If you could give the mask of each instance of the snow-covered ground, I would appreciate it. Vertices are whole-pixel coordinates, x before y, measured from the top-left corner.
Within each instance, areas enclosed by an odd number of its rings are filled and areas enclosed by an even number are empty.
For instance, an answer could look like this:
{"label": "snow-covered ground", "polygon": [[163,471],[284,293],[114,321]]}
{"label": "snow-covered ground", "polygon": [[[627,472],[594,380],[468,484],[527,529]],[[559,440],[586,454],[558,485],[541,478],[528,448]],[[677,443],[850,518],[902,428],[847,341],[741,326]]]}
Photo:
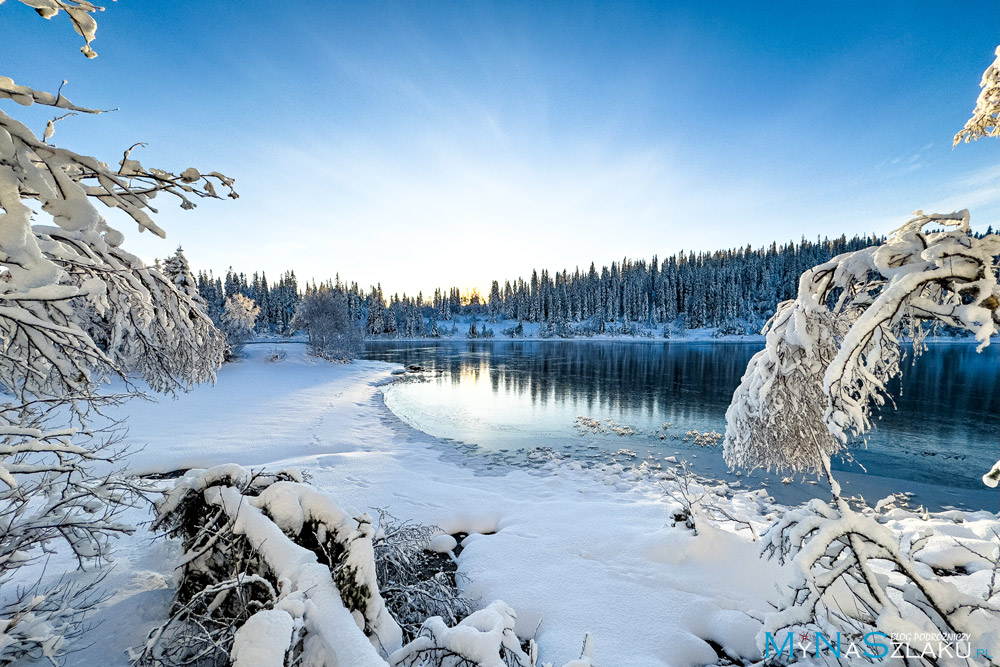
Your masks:
{"label": "snow-covered ground", "polygon": [[[542,659],[559,665],[578,656],[585,633],[593,634],[596,665],[635,667],[708,663],[718,659],[707,638],[745,655],[753,654],[760,624],[755,618],[775,595],[775,584],[787,576],[773,561],[762,561],[748,534],[706,526],[696,534],[670,526],[670,510],[676,506],[654,478],[617,469],[583,470],[571,464],[553,464],[540,471],[513,470],[503,476],[483,476],[441,458],[442,444],[400,422],[383,405],[378,386],[391,378],[392,364],[362,361],[339,366],[309,358],[304,345],[286,345],[284,360],[268,362],[274,346],[251,345],[242,360],[222,368],[216,386],[203,386],[176,398],[130,402],[111,416],[128,417],[128,441],[145,449],[132,455],[130,466],[137,472],[160,472],[232,462],[249,466],[298,467],[341,505],[360,512],[384,507],[397,517],[438,525],[447,533],[470,532],[458,562],[470,595],[485,603],[502,598],[518,612],[518,634],[537,638]],[[177,546],[141,530],[119,546],[116,567],[106,582],[116,593],[94,618],[101,623],[87,638],[92,644],[69,657],[68,665],[125,665],[127,647],[141,643],[148,628],[166,616]],[[736,501],[761,520],[767,506],[749,494]],[[149,520],[149,515],[137,510],[131,520]]]}

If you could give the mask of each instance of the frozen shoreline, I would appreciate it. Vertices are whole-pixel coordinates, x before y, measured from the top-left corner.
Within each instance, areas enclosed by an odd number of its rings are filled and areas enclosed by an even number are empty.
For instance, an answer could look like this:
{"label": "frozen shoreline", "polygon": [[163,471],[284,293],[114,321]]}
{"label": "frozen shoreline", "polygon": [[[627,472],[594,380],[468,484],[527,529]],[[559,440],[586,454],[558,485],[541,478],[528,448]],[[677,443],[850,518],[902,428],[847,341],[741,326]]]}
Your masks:
{"label": "frozen shoreline", "polygon": [[[914,506],[923,506],[929,511],[943,511],[954,509],[965,511],[1000,511],[1000,492],[985,487],[973,489],[920,482],[860,471],[837,470],[836,475],[846,496],[862,496],[871,505],[893,493],[908,493]],[[409,423],[386,403],[384,390],[406,380],[404,375],[394,375],[375,385],[380,389],[376,396],[377,405],[384,411],[386,419],[393,421],[397,428],[408,430],[438,447],[446,459],[477,471],[483,469],[461,451],[461,444],[476,445],[432,435]],[[828,491],[825,482],[809,482],[814,476],[802,475],[790,483],[783,483],[781,474],[770,474],[770,484],[759,486],[760,479],[739,478],[740,489],[748,491],[763,488],[781,505],[794,506],[815,498],[828,499]],[[709,478],[720,484],[733,484],[734,478],[715,475]],[[721,458],[721,450],[715,447],[707,447],[704,454]],[[489,468],[491,474],[498,474],[500,465]],[[516,464],[510,464],[509,470],[524,469]],[[641,465],[642,458],[634,462]],[[606,463],[611,463],[611,453]]]}

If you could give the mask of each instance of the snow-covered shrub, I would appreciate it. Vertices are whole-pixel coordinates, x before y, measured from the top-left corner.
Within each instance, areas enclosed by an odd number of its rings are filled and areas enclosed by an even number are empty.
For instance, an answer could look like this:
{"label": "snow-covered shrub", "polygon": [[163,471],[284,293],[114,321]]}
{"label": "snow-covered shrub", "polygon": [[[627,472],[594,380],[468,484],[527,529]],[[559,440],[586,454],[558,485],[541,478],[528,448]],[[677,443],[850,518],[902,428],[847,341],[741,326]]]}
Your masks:
{"label": "snow-covered shrub", "polygon": [[232,530],[232,521],[222,507],[206,505],[202,491],[212,485],[235,484],[247,495],[257,495],[268,485],[279,479],[289,479],[286,475],[248,475],[236,466],[217,469],[210,481],[206,475],[203,484],[179,483],[167,498],[160,502],[155,527],[181,540],[185,553],[176,575],[177,591],[168,621],[151,632],[145,647],[133,654],[135,665],[177,665],[199,660],[205,664],[228,664],[234,632],[258,611],[272,608],[277,600],[276,582],[247,537]]}
{"label": "snow-covered shrub", "polygon": [[575,330],[569,323],[564,321],[555,323],[552,327],[554,334],[559,337],[567,339],[575,337]]}
{"label": "snow-covered shrub", "polygon": [[495,601],[485,608],[475,612],[451,628],[439,617],[431,617],[424,623],[415,639],[389,657],[389,664],[394,667],[536,667],[536,649],[533,641],[529,642],[528,653],[523,648],[514,631],[517,616],[511,608],[501,601]]}
{"label": "snow-covered shrub", "polygon": [[574,336],[591,337],[600,332],[600,328],[595,325],[595,318],[591,318],[593,319],[584,321],[572,326]]}
{"label": "snow-covered shrub", "polygon": [[378,529],[373,542],[377,580],[387,608],[402,628],[404,641],[410,641],[416,637],[425,620],[433,616],[440,617],[447,625],[454,625],[474,611],[473,601],[463,597],[457,587],[455,562],[446,554],[437,553],[430,550],[431,541],[439,531],[433,527],[398,520],[381,510]]}
{"label": "snow-covered shrub", "polygon": [[605,326],[605,333],[610,336],[651,337],[652,334],[648,331],[641,329],[636,322],[626,321],[618,325],[613,324]]}
{"label": "snow-covered shrub", "polygon": [[[184,551],[177,573],[177,592],[170,619],[151,632],[145,646],[133,653],[133,664],[163,667],[186,664],[274,664],[441,667],[458,666],[536,667],[534,643],[522,644],[514,633],[515,613],[499,600],[477,613],[455,588],[454,571],[430,557],[426,548],[434,529],[384,518],[377,536],[367,515],[352,519],[323,494],[304,483],[295,471],[273,474],[255,473],[235,465],[226,465],[188,472],[157,504],[156,527],[181,540]],[[403,647],[404,632],[391,613],[399,614],[413,640]],[[591,666],[587,639],[584,658],[569,665]],[[441,612],[449,621],[437,616],[417,618],[420,613]]]}
{"label": "snow-covered shrub", "polygon": [[517,325],[505,328],[502,330],[502,334],[507,337],[514,338],[523,337],[524,333],[523,322],[518,321]]}
{"label": "snow-covered shrub", "polygon": [[[1000,538],[994,530],[992,541],[951,539],[964,554],[961,562],[977,564],[969,570],[987,569],[987,587],[967,581],[945,581],[921,559],[921,552],[936,529],[930,522],[918,537],[904,536],[886,524],[901,512],[884,503],[876,511],[864,506],[857,512],[841,499],[830,504],[817,499],[788,512],[763,535],[763,554],[791,564],[796,574],[775,611],[767,615],[757,641],[764,649],[768,633],[775,638],[786,632],[821,632],[830,637],[841,636],[843,643],[861,645],[867,633],[882,632],[893,637],[892,644],[905,647],[910,655],[920,655],[929,649],[932,658],[940,658],[946,646],[953,654],[962,652],[959,640],[997,656],[1000,640],[1000,589],[995,585],[999,559]],[[991,553],[983,554],[968,542],[983,542]],[[924,515],[919,519],[927,523],[931,517]],[[972,574],[963,567],[961,574]]]}
{"label": "snow-covered shrub", "polygon": [[[417,638],[389,657],[389,667],[552,667],[550,663],[537,663],[537,646],[533,639],[521,644],[514,631],[517,617],[513,609],[499,600],[470,615],[453,627],[449,627],[440,617],[429,618],[420,629]],[[584,640],[580,658],[566,663],[564,667],[595,667],[592,657],[593,643],[589,633]]]}
{"label": "snow-covered shrub", "polygon": [[752,332],[752,330],[743,319],[728,319],[713,331],[713,337],[720,337],[730,335],[746,335]]}
{"label": "snow-covered shrub", "polygon": [[[402,633],[383,603],[376,581],[371,521],[367,516],[350,518],[325,495],[304,484],[296,473],[259,474],[230,464],[203,471],[190,471],[157,505],[157,527],[180,539],[185,552],[178,569],[179,585],[171,619],[151,633],[148,643],[136,657],[138,665],[182,665],[199,651],[213,651],[224,665],[231,654],[252,652],[254,633],[244,631],[243,649],[236,643],[240,627],[262,611],[276,609],[288,613],[290,631],[281,655],[308,664],[385,665],[379,654],[386,655],[401,646]],[[265,617],[259,617],[253,624],[263,626]]]}
{"label": "snow-covered shrub", "polygon": [[330,361],[346,361],[358,356],[363,348],[362,334],[357,322],[352,319],[348,307],[347,298],[341,290],[337,289],[320,288],[305,295],[299,304],[293,323],[296,328],[305,330],[309,338],[310,345],[314,354]]}
{"label": "snow-covered shrub", "polygon": [[697,536],[699,525],[728,524],[736,531],[747,530],[753,542],[758,540],[758,532],[751,518],[725,502],[726,484],[704,478],[694,473],[687,461],[681,461],[675,469],[662,471],[660,485],[664,492],[676,504],[670,510],[670,525],[674,527],[683,527]]}

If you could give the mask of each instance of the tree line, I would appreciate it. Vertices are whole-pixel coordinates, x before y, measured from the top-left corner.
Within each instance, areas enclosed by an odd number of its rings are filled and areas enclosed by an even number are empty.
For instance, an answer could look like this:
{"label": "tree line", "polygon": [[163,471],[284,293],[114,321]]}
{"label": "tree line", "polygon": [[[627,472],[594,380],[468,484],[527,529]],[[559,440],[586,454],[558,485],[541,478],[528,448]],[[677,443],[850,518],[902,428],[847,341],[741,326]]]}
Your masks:
{"label": "tree line", "polygon": [[[224,309],[225,300],[238,292],[261,308],[254,327],[256,331],[289,334],[295,329],[294,315],[300,301],[309,294],[336,293],[343,297],[348,320],[367,337],[434,337],[458,332],[453,320],[460,316],[491,323],[507,321],[541,323],[544,330],[561,334],[621,332],[632,333],[666,324],[679,328],[715,327],[727,333],[755,333],[775,311],[778,304],[795,296],[799,276],[806,270],[843,253],[856,251],[883,242],[878,236],[835,237],[755,248],[747,247],[709,252],[682,252],[660,259],[654,255],[650,260],[626,258],[598,268],[593,262],[586,270],[561,271],[533,270],[529,279],[494,280],[486,298],[474,291],[465,294],[457,287],[436,290],[432,296],[384,293],[380,283],[364,291],[356,282],[346,283],[338,277],[318,283],[309,281],[300,292],[294,271],[285,272],[277,282],[269,283],[263,271],[247,275],[229,270],[223,279],[203,271],[198,273],[197,289],[214,320]],[[506,334],[516,336],[518,327],[510,327]],[[494,332],[485,326],[480,331]]]}
{"label": "tree line", "polygon": [[[194,281],[212,319],[220,323],[227,299],[238,293],[253,301],[260,310],[252,327],[254,331],[289,335],[306,324],[294,318],[301,301],[309,295],[339,294],[346,322],[366,337],[406,338],[456,335],[458,316],[470,319],[478,337],[491,337],[495,333],[515,337],[523,334],[522,322],[539,323],[539,335],[646,334],[663,324],[667,336],[671,329],[714,328],[725,334],[757,333],[783,301],[795,298],[800,274],[837,256],[883,243],[885,238],[870,235],[829,238],[705,252],[679,252],[660,260],[655,254],[650,260],[625,258],[599,268],[592,262],[586,270],[533,270],[529,279],[493,280],[487,297],[473,291],[464,293],[458,286],[435,290],[432,296],[384,293],[380,283],[365,290],[355,282],[347,283],[338,276],[319,283],[313,280],[300,289],[294,271],[286,271],[277,282],[269,283],[264,272],[255,272],[250,276],[229,269],[223,279],[203,270]],[[518,324],[500,329],[486,325],[506,321]]]}

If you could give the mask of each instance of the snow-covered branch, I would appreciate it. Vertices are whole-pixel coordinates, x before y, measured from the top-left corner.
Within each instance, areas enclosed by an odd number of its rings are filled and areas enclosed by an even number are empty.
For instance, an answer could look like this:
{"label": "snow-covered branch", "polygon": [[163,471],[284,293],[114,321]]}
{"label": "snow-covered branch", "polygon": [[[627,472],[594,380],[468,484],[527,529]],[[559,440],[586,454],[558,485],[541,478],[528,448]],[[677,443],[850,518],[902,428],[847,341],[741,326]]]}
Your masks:
{"label": "snow-covered branch", "polygon": [[[84,38],[85,44],[80,50],[88,58],[95,58],[98,54],[91,48],[91,43],[96,38],[97,22],[91,14],[104,11],[103,7],[94,4],[86,0],[17,0],[23,4],[34,9],[39,16],[46,19],[54,18],[63,10],[69,18],[75,32]],[[0,0],[1,5],[4,0]]]}
{"label": "snow-covered branch", "polygon": [[1000,137],[1000,46],[995,50],[996,58],[984,71],[980,85],[981,90],[971,117],[960,132],[956,134],[953,141],[953,146],[963,141],[967,143],[982,137]]}
{"label": "snow-covered branch", "polygon": [[950,214],[917,214],[880,246],[842,254],[802,275],[796,300],[783,303],[765,329],[766,345],[751,361],[727,413],[725,457],[730,466],[788,469],[793,471],[822,470],[827,459],[845,448],[850,436],[863,436],[871,427],[870,413],[888,401],[887,382],[901,372],[901,338],[910,336],[918,353],[927,323],[943,324],[972,332],[983,348],[1000,327],[1000,290],[996,258],[1000,253],[1000,235],[978,237],[970,232],[968,210]]}
{"label": "snow-covered branch", "polygon": [[[127,149],[117,167],[48,143],[60,117],[49,121],[40,140],[23,124],[0,110],[0,386],[8,398],[0,410],[0,584],[10,580],[18,569],[47,553],[68,548],[81,568],[105,562],[110,538],[134,530],[118,516],[144,494],[143,484],[118,474],[95,471],[113,469],[125,454],[118,444],[121,432],[89,432],[86,427],[89,414],[117,398],[98,395],[97,385],[112,374],[124,379],[131,393],[131,375],[139,375],[154,392],[185,390],[195,383],[213,380],[227,347],[224,338],[191,295],[120,247],[125,237],[101,216],[96,203],[122,211],[145,231],[165,235],[152,219],[152,199],[160,192],[176,197],[182,208],[193,208],[196,198],[236,197],[232,179],[216,172],[203,174],[192,168],[178,174],[141,165]],[[59,633],[78,626],[81,598],[69,594],[39,606],[33,598],[0,610],[0,662],[38,650],[51,659],[63,646]],[[91,57],[96,24],[91,14],[101,8],[83,0],[19,0],[47,19],[64,11],[85,40],[84,53]],[[38,91],[0,76],[0,102],[47,105],[73,114],[102,112],[75,105],[62,95]],[[55,639],[44,644],[21,641],[17,629],[44,625],[53,631]],[[37,624],[25,624],[25,619],[44,619]]]}

